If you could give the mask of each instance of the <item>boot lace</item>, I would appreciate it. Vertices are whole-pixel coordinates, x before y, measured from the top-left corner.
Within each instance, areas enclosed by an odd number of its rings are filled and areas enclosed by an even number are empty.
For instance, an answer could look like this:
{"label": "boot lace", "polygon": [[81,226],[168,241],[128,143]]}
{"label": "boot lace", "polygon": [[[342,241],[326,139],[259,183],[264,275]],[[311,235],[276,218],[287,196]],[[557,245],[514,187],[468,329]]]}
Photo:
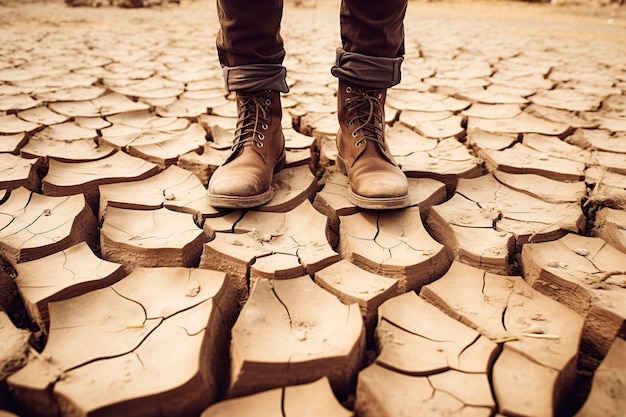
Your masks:
{"label": "boot lace", "polygon": [[375,141],[384,149],[383,111],[381,101],[382,95],[379,90],[370,90],[362,91],[354,87],[347,86],[345,92],[351,95],[345,100],[347,116],[353,116],[348,122],[348,126],[352,127],[357,126],[352,132],[352,136],[356,138],[359,131],[363,132],[363,137],[356,141],[355,146],[360,147],[365,140]]}
{"label": "boot lace", "polygon": [[260,148],[264,146],[263,141],[266,135],[261,131],[267,131],[269,127],[267,123],[270,111],[271,100],[263,96],[262,93],[239,93],[239,111],[237,119],[237,124],[232,147],[233,152],[245,143],[253,143]]}

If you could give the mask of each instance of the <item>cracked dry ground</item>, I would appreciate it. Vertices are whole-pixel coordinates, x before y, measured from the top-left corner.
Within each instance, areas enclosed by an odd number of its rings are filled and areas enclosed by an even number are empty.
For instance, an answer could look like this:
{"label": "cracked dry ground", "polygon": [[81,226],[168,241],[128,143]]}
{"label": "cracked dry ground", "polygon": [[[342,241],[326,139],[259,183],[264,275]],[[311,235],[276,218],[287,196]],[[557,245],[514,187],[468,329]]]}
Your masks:
{"label": "cracked dry ground", "polygon": [[514,3],[409,3],[403,82],[389,92],[386,110],[388,143],[410,181],[412,207],[392,212],[361,211],[346,200],[346,178],[335,169],[336,81],[328,74],[339,35],[336,3],[323,2],[308,10],[286,6],[284,25],[291,92],[283,97],[289,166],[275,177],[273,201],[255,210],[223,212],[205,204],[206,181],[228,152],[235,121],[234,97],[225,94],[213,47],[217,22],[212,2],[198,2],[147,10],[67,9],[61,2],[0,6],[0,306],[0,410],[1,416],[496,416],[622,416],[626,409],[626,24],[621,14],[610,17],[584,14],[572,9]]}

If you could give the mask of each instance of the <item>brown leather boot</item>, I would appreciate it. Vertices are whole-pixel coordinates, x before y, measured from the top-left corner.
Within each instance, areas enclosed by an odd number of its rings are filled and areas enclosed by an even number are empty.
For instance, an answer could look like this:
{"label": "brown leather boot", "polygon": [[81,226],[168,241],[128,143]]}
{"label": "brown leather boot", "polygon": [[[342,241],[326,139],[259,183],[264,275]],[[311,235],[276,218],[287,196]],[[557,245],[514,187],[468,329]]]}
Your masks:
{"label": "brown leather boot", "polygon": [[235,208],[246,208],[258,206],[267,203],[272,197],[272,190],[271,185],[273,174],[283,168],[285,164],[284,138],[281,126],[282,111],[279,92],[270,90],[256,93],[237,92],[238,120],[231,153],[224,163],[214,172],[210,179],[207,192],[208,203],[216,207]]}
{"label": "brown leather boot", "polygon": [[338,95],[338,116],[340,127],[337,139],[338,156],[337,160],[339,168],[348,175],[349,185],[348,200],[357,206],[368,209],[394,209],[407,207],[410,203],[406,176],[395,162],[384,140],[384,105],[386,97],[386,89],[365,89],[340,80]]}

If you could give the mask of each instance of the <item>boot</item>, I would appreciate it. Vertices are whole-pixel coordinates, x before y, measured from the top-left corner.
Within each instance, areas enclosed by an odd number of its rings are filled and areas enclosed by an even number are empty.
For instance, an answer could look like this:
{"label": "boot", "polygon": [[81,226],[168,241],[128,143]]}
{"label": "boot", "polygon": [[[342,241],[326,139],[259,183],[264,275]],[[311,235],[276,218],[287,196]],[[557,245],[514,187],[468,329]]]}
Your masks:
{"label": "boot", "polygon": [[348,177],[349,183],[348,198],[351,203],[364,209],[394,209],[406,207],[410,204],[408,192],[408,183],[406,177],[394,160],[385,142],[384,135],[384,105],[386,97],[386,89],[365,89],[339,80],[338,103],[338,116],[340,127],[337,137],[338,156],[337,161],[339,167]]}
{"label": "boot", "polygon": [[213,174],[210,179],[207,192],[207,199],[209,204],[216,207],[233,208],[248,208],[264,204],[272,198],[272,189],[271,185],[273,174],[283,168],[285,164],[284,138],[281,126],[282,111],[279,92],[269,90],[256,93],[236,92],[238,112],[237,127],[234,137],[232,151],[228,158]]}

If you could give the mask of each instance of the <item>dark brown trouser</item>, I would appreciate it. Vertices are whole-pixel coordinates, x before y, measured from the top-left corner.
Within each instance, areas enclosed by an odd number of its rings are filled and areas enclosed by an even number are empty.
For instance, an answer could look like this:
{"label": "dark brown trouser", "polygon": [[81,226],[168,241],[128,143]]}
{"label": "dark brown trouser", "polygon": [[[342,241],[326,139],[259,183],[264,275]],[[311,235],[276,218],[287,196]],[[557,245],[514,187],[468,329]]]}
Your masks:
{"label": "dark brown trouser", "polygon": [[[230,91],[257,91],[271,89],[283,92],[289,91],[285,81],[286,70],[282,65],[285,53],[280,31],[284,0],[217,0],[217,9],[221,28],[217,37],[218,56],[223,67],[226,87]],[[400,67],[404,53],[404,28],[403,23],[408,0],[341,0],[340,17],[342,48],[337,49],[337,61],[331,72],[337,77],[351,83],[374,88],[387,88],[400,83]]]}

